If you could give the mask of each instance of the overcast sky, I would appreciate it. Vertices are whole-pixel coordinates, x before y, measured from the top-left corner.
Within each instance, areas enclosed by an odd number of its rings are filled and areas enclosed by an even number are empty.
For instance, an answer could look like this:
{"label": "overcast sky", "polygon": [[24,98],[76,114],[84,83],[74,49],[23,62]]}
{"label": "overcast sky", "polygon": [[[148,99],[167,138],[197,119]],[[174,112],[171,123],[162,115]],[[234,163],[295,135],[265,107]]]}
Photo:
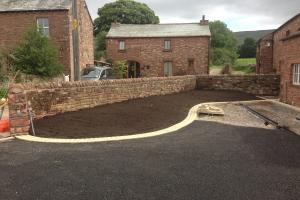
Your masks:
{"label": "overcast sky", "polygon": [[[146,3],[149,7],[153,9],[160,18],[161,23],[197,22],[201,19],[201,18],[204,13],[210,21],[217,20],[221,20],[225,22],[231,30],[236,31],[261,30],[266,29],[272,29],[276,28],[292,17],[299,13],[300,13],[300,0],[140,0],[140,2]],[[97,10],[106,3],[114,1],[111,0],[86,0],[93,18],[97,18]]]}

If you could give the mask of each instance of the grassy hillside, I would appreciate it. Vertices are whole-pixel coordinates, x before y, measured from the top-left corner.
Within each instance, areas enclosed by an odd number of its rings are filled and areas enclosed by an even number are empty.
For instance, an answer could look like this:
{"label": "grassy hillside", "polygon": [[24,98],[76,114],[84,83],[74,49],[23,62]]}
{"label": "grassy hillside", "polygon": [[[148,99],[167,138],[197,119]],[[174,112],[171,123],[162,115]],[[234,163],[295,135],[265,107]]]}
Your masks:
{"label": "grassy hillside", "polygon": [[234,33],[238,41],[238,45],[241,45],[243,43],[244,39],[248,37],[253,38],[257,41],[262,37],[270,33],[275,30],[259,30],[257,31],[250,31],[236,32]]}

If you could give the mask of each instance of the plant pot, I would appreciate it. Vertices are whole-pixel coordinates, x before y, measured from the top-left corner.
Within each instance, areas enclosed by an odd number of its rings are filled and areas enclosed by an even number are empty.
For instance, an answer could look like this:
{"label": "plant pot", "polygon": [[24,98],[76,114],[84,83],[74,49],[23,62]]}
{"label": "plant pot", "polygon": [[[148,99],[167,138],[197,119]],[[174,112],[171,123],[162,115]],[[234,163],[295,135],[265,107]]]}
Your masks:
{"label": "plant pot", "polygon": [[9,132],[10,128],[10,124],[8,119],[2,119],[4,120],[0,120],[0,134],[5,132]]}

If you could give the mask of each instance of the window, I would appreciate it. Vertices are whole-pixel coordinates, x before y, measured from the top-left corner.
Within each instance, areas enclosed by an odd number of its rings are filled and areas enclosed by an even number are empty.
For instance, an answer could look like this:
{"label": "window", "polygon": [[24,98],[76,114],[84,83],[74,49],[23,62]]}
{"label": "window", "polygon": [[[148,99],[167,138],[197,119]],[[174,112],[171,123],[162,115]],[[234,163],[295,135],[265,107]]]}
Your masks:
{"label": "window", "polygon": [[188,66],[191,68],[195,67],[194,66],[194,59],[188,59]]}
{"label": "window", "polygon": [[165,62],[164,65],[164,76],[172,76],[173,73],[172,70],[173,72],[172,67],[172,62]]}
{"label": "window", "polygon": [[300,64],[294,64],[293,67],[293,84],[296,85],[300,85]]}
{"label": "window", "polygon": [[171,49],[171,41],[169,40],[165,40],[164,43],[164,50],[170,51]]}
{"label": "window", "polygon": [[287,31],[286,32],[286,36],[290,36],[290,30],[289,30]]}
{"label": "window", "polygon": [[48,18],[37,18],[37,23],[38,29],[44,36],[49,37],[49,22]]}
{"label": "window", "polygon": [[120,41],[119,44],[119,50],[125,50],[125,41]]}

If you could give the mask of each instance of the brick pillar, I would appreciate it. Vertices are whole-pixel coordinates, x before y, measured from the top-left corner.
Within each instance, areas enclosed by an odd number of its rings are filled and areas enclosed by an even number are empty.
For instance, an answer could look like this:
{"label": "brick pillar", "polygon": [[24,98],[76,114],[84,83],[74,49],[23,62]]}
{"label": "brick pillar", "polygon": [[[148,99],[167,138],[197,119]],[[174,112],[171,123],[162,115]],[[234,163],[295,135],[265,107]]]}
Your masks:
{"label": "brick pillar", "polygon": [[29,134],[30,122],[29,115],[27,107],[26,96],[23,88],[22,85],[16,84],[10,86],[9,91],[8,97],[9,101],[9,109],[10,127],[11,127],[10,131],[12,136]]}

